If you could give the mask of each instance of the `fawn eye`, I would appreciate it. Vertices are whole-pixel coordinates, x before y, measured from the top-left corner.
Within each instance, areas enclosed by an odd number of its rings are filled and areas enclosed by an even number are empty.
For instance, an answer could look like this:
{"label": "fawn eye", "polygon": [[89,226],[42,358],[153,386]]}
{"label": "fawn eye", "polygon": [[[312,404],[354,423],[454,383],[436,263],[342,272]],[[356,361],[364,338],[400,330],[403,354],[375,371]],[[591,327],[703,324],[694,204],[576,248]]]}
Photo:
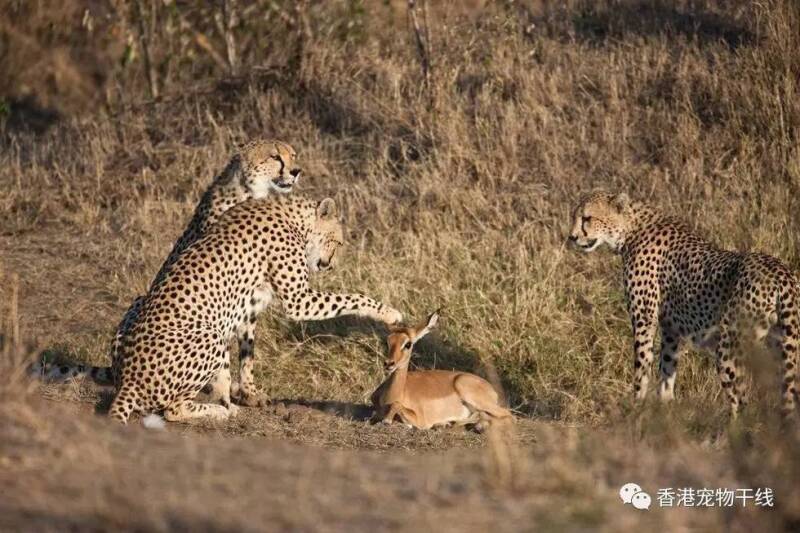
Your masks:
{"label": "fawn eye", "polygon": [[404,345],[403,348],[407,350],[409,350],[411,349],[413,345],[411,341],[407,341]]}

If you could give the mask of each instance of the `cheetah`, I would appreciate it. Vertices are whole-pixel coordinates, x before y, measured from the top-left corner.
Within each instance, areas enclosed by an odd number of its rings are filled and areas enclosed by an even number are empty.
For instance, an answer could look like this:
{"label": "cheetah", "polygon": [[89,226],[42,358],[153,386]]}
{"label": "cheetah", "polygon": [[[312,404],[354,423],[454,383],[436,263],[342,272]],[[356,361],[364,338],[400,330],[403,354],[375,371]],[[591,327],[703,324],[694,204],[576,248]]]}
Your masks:
{"label": "cheetah", "polygon": [[800,336],[799,282],[789,268],[776,258],[764,254],[722,250],[696,234],[685,224],[642,203],[631,201],[625,193],[596,192],[583,199],[573,213],[573,223],[569,240],[584,252],[591,252],[605,244],[622,257],[624,290],[633,330],[634,344],[634,396],[641,401],[646,395],[656,330],[660,330],[660,379],[656,394],[663,400],[673,399],[677,365],[689,343],[715,353],[716,369],[734,419],[745,402],[740,361],[741,346],[745,333],[759,340],[774,340],[782,355],[782,411],[787,416],[794,411],[797,397],[796,374]]}
{"label": "cheetah", "polygon": [[[248,200],[229,209],[207,233],[184,251],[145,296],[136,319],[122,341],[119,371],[114,377],[117,390],[109,415],[125,424],[133,412],[163,412],[167,421],[189,421],[200,418],[225,419],[238,409],[230,400],[230,367],[227,342],[255,321],[257,314],[276,297],[291,320],[320,320],[346,315],[358,315],[393,325],[403,319],[399,311],[362,295],[319,292],[309,287],[309,273],[332,267],[335,255],[343,240],[343,232],[334,201],[330,198],[317,202],[295,195],[286,195],[267,200]],[[201,389],[212,382],[220,403],[199,403],[193,400]]]}
{"label": "cheetah", "polygon": [[[203,195],[188,226],[174,245],[170,253],[151,283],[151,287],[155,286],[188,247],[204,236],[222,215],[232,207],[250,199],[262,199],[274,194],[288,194],[300,178],[301,169],[295,166],[296,152],[288,143],[273,139],[258,139],[245,144],[230,160],[223,171],[215,178]],[[101,367],[82,365],[45,367],[40,362],[32,371],[48,380],[70,379],[80,376],[88,376],[100,384],[113,384],[113,366],[119,364],[119,352],[122,341],[139,314],[145,296],[138,296],[125,313],[115,332],[110,351],[112,367]],[[247,403],[254,403],[256,396],[253,379],[255,324],[248,322],[239,333],[240,381],[235,391]]]}

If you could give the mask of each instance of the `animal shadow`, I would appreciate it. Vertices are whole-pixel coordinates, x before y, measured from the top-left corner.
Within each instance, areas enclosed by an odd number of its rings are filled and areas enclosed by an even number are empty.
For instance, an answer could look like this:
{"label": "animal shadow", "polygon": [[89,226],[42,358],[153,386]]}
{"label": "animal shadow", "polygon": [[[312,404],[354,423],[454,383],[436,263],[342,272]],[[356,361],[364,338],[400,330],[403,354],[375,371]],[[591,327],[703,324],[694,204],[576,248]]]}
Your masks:
{"label": "animal shadow", "polygon": [[319,342],[324,344],[337,342],[337,338],[346,338],[354,334],[386,338],[389,329],[383,324],[365,318],[348,316],[323,321],[303,322],[293,322],[289,324],[288,336],[295,341],[306,340],[311,337],[316,337]]}
{"label": "animal shadow", "polygon": [[98,391],[98,398],[95,404],[95,414],[100,415],[107,415],[110,409],[112,403],[115,396],[115,390],[112,388],[107,388]]}
{"label": "animal shadow", "polygon": [[369,420],[373,417],[374,410],[371,405],[339,401],[319,400],[308,400],[302,399],[284,399],[271,401],[268,405],[278,408],[282,406],[288,410],[299,408],[306,408],[315,410],[325,414],[335,416],[347,420],[359,422],[364,422]]}
{"label": "animal shadow", "polygon": [[[479,355],[472,350],[451,342],[444,340],[437,331],[433,331],[418,342],[415,346],[412,361],[412,366],[422,369],[433,369],[456,370],[472,372],[481,367]],[[289,326],[289,336],[296,341],[302,341],[315,336],[320,343],[336,343],[340,339],[353,335],[376,336],[381,339],[386,339],[389,333],[388,327],[383,324],[367,319],[356,317],[342,317],[336,319],[305,323],[294,323]]]}
{"label": "animal shadow", "polygon": [[625,35],[685,37],[701,45],[723,43],[732,49],[755,42],[756,36],[745,25],[741,18],[737,19],[702,7],[693,5],[681,7],[672,2],[645,0],[629,0],[616,3],[612,9],[600,4],[586,3],[584,8],[576,10],[566,10],[556,7],[537,12],[520,5],[519,15],[529,24],[546,32],[555,38],[574,39],[600,46],[607,39],[622,39]]}

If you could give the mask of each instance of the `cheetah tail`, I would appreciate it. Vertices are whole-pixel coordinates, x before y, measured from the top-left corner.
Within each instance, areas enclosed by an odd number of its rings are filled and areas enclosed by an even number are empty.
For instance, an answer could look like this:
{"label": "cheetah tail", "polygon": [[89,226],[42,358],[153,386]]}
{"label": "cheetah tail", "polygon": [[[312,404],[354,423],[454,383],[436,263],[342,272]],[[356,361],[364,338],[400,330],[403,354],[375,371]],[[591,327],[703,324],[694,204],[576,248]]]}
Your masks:
{"label": "cheetah tail", "polygon": [[52,363],[47,363],[43,360],[39,360],[31,365],[29,369],[30,375],[38,378],[45,382],[52,383],[66,382],[81,378],[85,379],[88,378],[100,385],[112,385],[113,381],[111,373],[111,367],[103,367],[91,366],[80,364],[71,366],[67,365],[59,365]]}

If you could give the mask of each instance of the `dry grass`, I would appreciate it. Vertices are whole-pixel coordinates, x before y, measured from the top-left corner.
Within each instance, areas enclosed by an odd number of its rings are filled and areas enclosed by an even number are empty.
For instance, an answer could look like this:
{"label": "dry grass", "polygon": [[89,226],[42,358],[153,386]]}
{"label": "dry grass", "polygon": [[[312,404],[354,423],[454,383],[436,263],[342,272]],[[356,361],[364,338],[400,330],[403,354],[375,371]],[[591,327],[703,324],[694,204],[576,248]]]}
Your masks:
{"label": "dry grass", "polygon": [[[715,486],[759,480],[777,486],[786,478],[777,468],[760,475],[748,461],[765,453],[797,466],[796,453],[770,443],[769,410],[758,410],[743,425],[743,437],[718,438],[725,430],[724,404],[709,358],[691,353],[678,375],[678,402],[667,410],[631,405],[630,332],[622,300],[618,259],[604,253],[584,257],[564,247],[570,209],[579,194],[596,187],[621,190],[680,214],[720,245],[769,252],[799,267],[797,191],[800,183],[799,12],[797,2],[565,2],[467,2],[429,6],[432,69],[426,89],[402,3],[331,2],[313,3],[253,2],[237,34],[242,75],[231,79],[197,39],[199,33],[224,57],[223,35],[216,34],[212,16],[199,8],[144,2],[148,9],[170,10],[151,31],[161,98],[151,102],[140,56],[125,46],[137,26],[116,3],[74,1],[58,13],[73,31],[47,34],[47,9],[7,10],[0,26],[0,39],[63,52],[62,67],[98,89],[64,94],[60,84],[37,80],[22,52],[3,65],[7,79],[24,79],[30,93],[19,93],[20,82],[0,87],[4,120],[0,153],[0,258],[4,271],[20,275],[20,327],[52,356],[104,363],[109,335],[132,297],[144,290],[189,216],[200,193],[228,158],[234,144],[256,135],[275,135],[296,146],[306,172],[299,191],[312,196],[333,195],[344,208],[349,243],[339,270],[318,280],[319,285],[356,290],[384,299],[414,319],[443,307],[442,327],[418,346],[417,365],[482,371],[494,365],[512,406],[525,417],[580,426],[577,433],[542,424],[543,435],[575,434],[578,452],[542,444],[531,465],[540,500],[571,490],[593,502],[554,516],[554,527],[597,514],[619,526],[611,494],[621,472],[645,475],[609,443],[635,442],[652,466],[651,487],[682,478]],[[361,404],[382,378],[383,330],[358,321],[296,325],[273,312],[261,320],[257,343],[259,383],[270,397]],[[395,438],[346,420],[298,426],[279,413],[266,414],[267,434],[345,448],[388,448]],[[482,437],[419,437],[424,449],[482,445]],[[695,454],[715,464],[701,476],[684,478],[678,454]],[[25,132],[25,120],[52,109],[60,119]],[[687,525],[705,515],[675,512],[663,519]],[[797,523],[799,510],[789,506],[771,518]],[[98,42],[103,28],[122,28],[113,44]],[[81,25],[85,6],[93,16],[94,34]],[[728,454],[741,452],[746,459],[733,468]],[[663,458],[658,454],[664,440],[673,447]],[[106,64],[101,77],[84,74]],[[523,425],[522,448],[531,453]],[[402,445],[415,449],[416,435]],[[775,404],[769,392],[761,405]]]}

